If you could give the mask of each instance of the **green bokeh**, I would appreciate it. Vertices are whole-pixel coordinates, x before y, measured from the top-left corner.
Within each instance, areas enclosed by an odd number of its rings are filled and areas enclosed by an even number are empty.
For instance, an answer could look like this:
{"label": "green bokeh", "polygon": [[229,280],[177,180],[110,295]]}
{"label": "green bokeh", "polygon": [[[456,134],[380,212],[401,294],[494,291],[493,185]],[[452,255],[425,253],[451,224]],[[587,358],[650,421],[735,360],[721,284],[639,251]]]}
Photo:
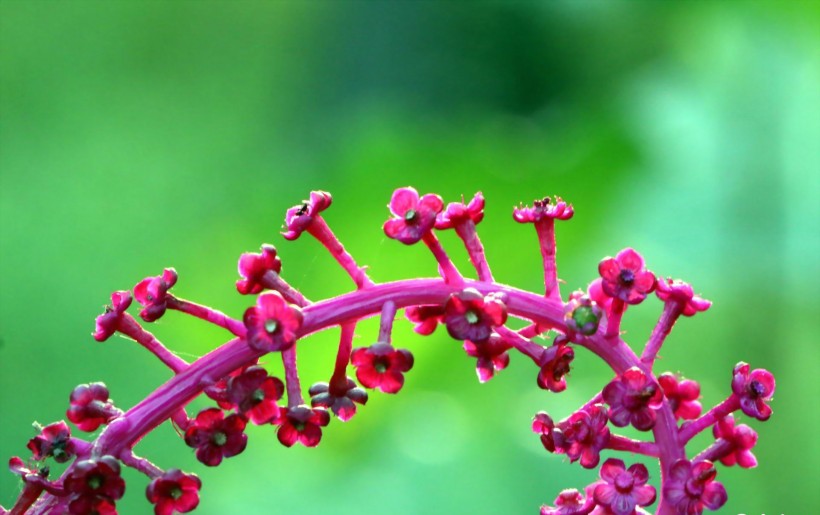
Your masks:
{"label": "green bokeh", "polygon": [[[252,301],[234,293],[236,256],[269,241],[281,250],[285,278],[315,300],[349,290],[349,281],[313,241],[285,242],[278,233],[285,210],[318,188],[335,194],[327,219],[344,244],[378,281],[436,273],[430,253],[386,239],[380,229],[392,189],[409,184],[451,200],[483,190],[488,204],[480,232],[497,279],[521,288],[540,289],[540,259],[532,229],[512,223],[510,207],[547,194],[558,194],[575,203],[576,217],[558,228],[560,275],[569,291],[594,279],[598,260],[629,245],[640,250],[654,272],[684,278],[715,304],[709,312],[681,321],[662,352],[663,365],[700,381],[707,407],[727,396],[731,367],[740,359],[771,370],[779,381],[772,420],[750,423],[760,434],[758,469],[721,468],[718,476],[730,493],[725,513],[810,513],[820,507],[811,469],[820,459],[816,435],[819,281],[820,80],[818,2],[660,2],[48,2],[2,1],[0,16],[0,457],[25,456],[33,419],[45,423],[62,418],[70,389],[82,382],[105,380],[120,407],[131,407],[170,375],[142,349],[121,337],[99,345],[90,338],[94,319],[110,294],[173,265],[181,275],[175,293],[238,317]],[[423,339],[400,323],[394,339],[415,352],[416,364],[400,396],[372,395],[369,405],[347,425],[333,421],[319,449],[283,449],[270,428],[251,428],[248,451],[215,469],[203,468],[167,424],[141,442],[136,451],[161,466],[197,472],[203,480],[201,514],[533,513],[562,489],[589,484],[596,474],[545,453],[528,427],[531,416],[543,408],[562,418],[610,380],[607,370],[587,353],[579,351],[568,391],[558,396],[535,389],[534,369],[519,357],[491,383],[478,385],[472,362],[442,331]],[[172,312],[150,329],[185,359],[195,359],[223,341],[224,334]],[[329,377],[337,333],[329,330],[300,346],[301,372],[307,384]],[[627,313],[627,340],[640,346],[661,309],[653,300]],[[120,513],[148,513],[144,478],[130,473]],[[18,493],[18,479],[1,474],[0,502],[8,507]],[[466,271],[467,259],[454,236],[445,234],[443,243]],[[359,328],[356,344],[372,343],[378,330],[371,320]],[[691,446],[693,454],[709,443],[704,437]]]}

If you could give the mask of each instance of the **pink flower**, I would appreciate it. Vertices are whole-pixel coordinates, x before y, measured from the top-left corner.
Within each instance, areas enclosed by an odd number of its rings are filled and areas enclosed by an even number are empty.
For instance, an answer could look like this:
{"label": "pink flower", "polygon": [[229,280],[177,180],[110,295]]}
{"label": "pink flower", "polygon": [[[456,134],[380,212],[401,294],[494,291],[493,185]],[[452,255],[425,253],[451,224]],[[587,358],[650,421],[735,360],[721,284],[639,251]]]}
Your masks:
{"label": "pink flower", "polygon": [[101,342],[106,340],[117,330],[123,314],[131,304],[132,300],[130,292],[126,291],[117,291],[111,294],[112,304],[106,306],[103,314],[99,315],[96,319],[96,329],[93,335],[94,339]]}
{"label": "pink flower", "polygon": [[247,341],[252,348],[258,351],[270,352],[279,351],[289,348],[296,341],[296,333],[301,326],[303,316],[299,307],[287,303],[279,292],[267,292],[258,296],[256,306],[248,308],[243,316],[244,324],[247,329]]}
{"label": "pink flower", "polygon": [[623,460],[610,458],[602,466],[600,472],[601,481],[594,487],[594,499],[601,506],[607,508],[616,515],[631,515],[635,510],[637,506],[647,506],[653,504],[656,498],[656,491],[654,487],[646,484],[648,480],[648,470],[643,464],[633,464],[626,470]]}
{"label": "pink flower", "polygon": [[281,272],[281,261],[274,246],[266,244],[261,246],[261,253],[243,253],[240,257],[238,264],[238,274],[244,278],[237,281],[236,284],[237,291],[241,294],[257,294],[263,291],[264,288],[261,282],[266,273],[270,271],[277,274]]}
{"label": "pink flower", "polygon": [[618,427],[624,427],[630,423],[638,430],[647,431],[655,425],[656,415],[655,410],[662,406],[663,396],[660,387],[649,379],[639,367],[632,367],[624,372],[622,376],[613,380],[602,391],[603,398],[610,407],[608,415],[612,424]]}
{"label": "pink flower", "polygon": [[656,294],[663,302],[676,302],[683,305],[682,315],[692,317],[697,312],[705,311],[711,306],[711,302],[695,295],[691,286],[684,282],[669,278],[658,280],[656,284]]}
{"label": "pink flower", "polygon": [[176,283],[178,276],[174,268],[166,268],[160,276],[150,277],[145,278],[134,287],[134,296],[139,303],[144,307],[140,312],[141,318],[147,322],[152,322],[158,319],[165,313],[167,306],[167,291]]}
{"label": "pink flower", "polygon": [[176,512],[181,513],[189,512],[195,509],[199,503],[199,491],[201,487],[201,480],[194,474],[186,474],[178,469],[170,469],[151,481],[146,490],[148,501],[155,505],[154,511],[155,515],[171,515]]}
{"label": "pink flower", "polygon": [[605,294],[611,297],[620,299],[628,304],[637,304],[643,301],[647,294],[654,290],[656,281],[654,274],[644,268],[644,259],[634,249],[628,248],[623,250],[614,258],[610,257],[606,258],[599,263],[599,272],[603,280],[601,285]]}
{"label": "pink flower", "polygon": [[402,387],[404,383],[404,374],[412,368],[414,362],[412,354],[408,350],[402,349],[395,349],[389,343],[379,342],[368,347],[360,347],[352,351],[350,361],[356,368],[356,377],[361,384],[368,388],[377,388],[385,393],[397,393]]}
{"label": "pink flower", "polygon": [[238,412],[247,417],[256,425],[265,424],[279,419],[280,409],[276,402],[283,397],[284,386],[281,380],[268,374],[266,370],[259,366],[251,366],[238,375],[229,379],[227,386],[226,399],[237,408]]}
{"label": "pink flower", "polygon": [[330,417],[327,411],[323,409],[312,409],[305,405],[301,405],[294,407],[284,408],[284,414],[281,425],[278,430],[277,435],[280,442],[287,447],[292,447],[296,442],[300,443],[306,447],[314,447],[319,444],[322,436],[322,432],[321,428],[328,425]]}
{"label": "pink flower", "polygon": [[101,425],[106,424],[121,414],[109,399],[109,392],[105,384],[98,382],[88,384],[81,384],[74,389],[70,396],[70,407],[66,413],[67,418],[81,430],[88,432],[94,431]]}
{"label": "pink flower", "polygon": [[464,341],[463,348],[468,355],[477,359],[476,365],[476,369],[479,380],[482,383],[489,381],[494,375],[496,371],[500,371],[506,368],[509,363],[509,355],[507,351],[512,347],[504,341],[497,334],[493,333],[489,338],[483,341],[475,342],[468,340]]}
{"label": "pink flower", "polygon": [[356,383],[352,379],[347,377],[344,386],[340,388],[335,388],[328,383],[324,382],[320,382],[315,384],[310,387],[309,392],[311,399],[311,404],[314,408],[319,407],[331,410],[341,421],[345,422],[351,419],[357,411],[356,404],[366,405],[368,398],[367,392],[361,388],[357,387]]}
{"label": "pink flower", "polygon": [[664,497],[669,504],[676,508],[678,513],[683,513],[689,515],[700,515],[704,509],[716,510],[723,506],[727,499],[727,492],[721,483],[715,481],[716,471],[711,461],[703,461],[692,464],[689,460],[682,459],[675,462],[670,468],[669,476],[663,490]]}
{"label": "pink flower", "polygon": [[15,456],[10,458],[8,463],[9,469],[12,473],[20,476],[25,481],[30,480],[29,476],[38,476],[44,479],[49,475],[49,467],[43,467],[38,470],[30,468],[20,457]]}
{"label": "pink flower", "polygon": [[609,443],[610,432],[607,426],[606,408],[599,403],[588,408],[575,412],[564,422],[560,424],[561,429],[560,438],[556,437],[561,448],[563,448],[572,463],[580,459],[580,464],[586,468],[593,468],[597,466],[600,460],[600,452]]}
{"label": "pink flower", "polygon": [[120,474],[120,464],[113,456],[103,456],[97,459],[92,458],[75,463],[64,480],[64,487],[66,491],[72,494],[74,498],[69,506],[69,512],[77,514],[95,513],[94,509],[102,504],[105,509],[112,510],[115,502],[123,496],[125,489],[125,483]]}
{"label": "pink flower", "polygon": [[32,452],[33,458],[38,461],[43,460],[48,457],[54,457],[55,461],[62,464],[72,458],[75,454],[74,446],[71,440],[70,430],[68,426],[64,421],[59,421],[51,424],[42,428],[40,434],[29,440],[27,446]]}
{"label": "pink flower", "polygon": [[114,501],[105,497],[81,496],[72,500],[68,506],[70,514],[77,515],[86,515],[90,514],[97,515],[117,515],[117,512]]}
{"label": "pink flower", "polygon": [[310,199],[297,206],[287,209],[285,222],[287,231],[282,233],[286,240],[294,240],[298,238],[304,230],[306,230],[317,216],[331,205],[332,199],[330,193],[322,191],[312,191],[310,194]]}
{"label": "pink flower", "polygon": [[434,305],[423,305],[421,306],[413,306],[406,308],[405,315],[409,321],[415,323],[414,330],[417,334],[424,335],[428,335],[433,333],[439,323],[443,323],[443,316],[445,311],[444,306]]}
{"label": "pink flower", "polygon": [[698,400],[700,397],[700,389],[699,384],[695,381],[686,379],[680,380],[671,372],[667,372],[662,374],[658,377],[658,381],[677,419],[692,420],[700,416],[702,409],[702,405]]}
{"label": "pink flower", "polygon": [[735,425],[735,418],[730,414],[717,422],[713,427],[713,435],[720,441],[727,442],[731,447],[731,451],[720,460],[723,465],[730,466],[737,464],[741,467],[746,468],[754,468],[757,464],[757,459],[751,451],[757,442],[758,436],[754,430],[745,424]]}
{"label": "pink flower", "polygon": [[605,294],[602,287],[603,279],[599,277],[593,280],[588,287],[587,294],[593,302],[602,308],[608,313],[610,310],[613,298]]}
{"label": "pink flower", "polygon": [[196,456],[198,460],[207,466],[218,466],[224,458],[235,456],[245,450],[247,443],[247,436],[244,432],[246,424],[245,417],[235,414],[224,417],[223,411],[217,408],[208,408],[199,412],[196,418],[192,420],[184,435],[185,443],[190,447],[196,448]]}
{"label": "pink flower", "polygon": [[532,427],[532,431],[540,435],[540,439],[545,449],[552,453],[563,453],[564,449],[560,446],[563,442],[563,436],[560,428],[556,426],[552,418],[545,412],[541,411],[536,414],[533,420]]}
{"label": "pink flower", "polygon": [[559,197],[556,196],[554,205],[550,197],[545,197],[539,200],[535,200],[532,207],[519,206],[513,210],[513,217],[516,222],[523,223],[530,223],[549,218],[563,220],[567,220],[573,217],[574,211],[572,205],[565,202]]}
{"label": "pink flower", "polygon": [[451,337],[458,340],[470,340],[474,342],[479,342],[488,339],[492,333],[493,328],[505,324],[507,317],[507,310],[500,294],[492,294],[485,296],[473,288],[467,288],[460,292],[451,294],[445,305],[444,321]]}
{"label": "pink flower", "polygon": [[775,388],[775,380],[772,374],[764,369],[756,369],[750,372],[750,366],[744,362],[739,362],[733,370],[732,391],[739,398],[742,411],[747,415],[762,421],[768,420],[772,413],[772,408],[765,403],[772,398]]}
{"label": "pink flower", "polygon": [[583,495],[577,489],[566,489],[561,492],[554,501],[555,507],[542,506],[540,510],[540,515],[585,515],[591,512],[595,505],[592,499],[585,500]]}
{"label": "pink flower", "polygon": [[594,302],[590,296],[580,291],[577,291],[570,294],[569,300],[564,309],[564,319],[568,330],[589,336],[595,334],[598,328],[599,323],[603,315],[603,310]]}
{"label": "pink flower", "polygon": [[427,233],[433,229],[437,215],[443,210],[443,200],[436,194],[426,194],[420,198],[418,193],[413,187],[406,187],[395,190],[388,206],[395,217],[385,222],[383,229],[387,236],[408,245],[418,242]]}
{"label": "pink flower", "polygon": [[485,201],[482,194],[479,191],[467,205],[462,202],[456,202],[448,204],[446,208],[436,217],[435,228],[440,230],[452,228],[467,221],[471,221],[476,225],[483,220]]}
{"label": "pink flower", "polygon": [[566,338],[560,336],[555,339],[555,344],[544,350],[540,359],[540,369],[537,378],[537,383],[540,388],[557,393],[566,390],[566,380],[565,376],[570,370],[570,364],[574,358],[574,351],[567,343]]}

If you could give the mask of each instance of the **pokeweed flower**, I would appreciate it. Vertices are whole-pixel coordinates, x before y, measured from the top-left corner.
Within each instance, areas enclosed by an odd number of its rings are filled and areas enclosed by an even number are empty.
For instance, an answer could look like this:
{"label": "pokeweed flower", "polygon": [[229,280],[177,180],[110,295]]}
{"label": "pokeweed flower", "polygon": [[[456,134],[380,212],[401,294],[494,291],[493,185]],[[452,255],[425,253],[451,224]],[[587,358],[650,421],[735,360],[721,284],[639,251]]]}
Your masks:
{"label": "pokeweed flower", "polygon": [[402,387],[404,383],[404,374],[412,368],[414,361],[412,354],[407,349],[395,349],[391,344],[384,342],[378,342],[370,346],[357,348],[352,351],[350,361],[356,368],[356,376],[359,382],[367,388],[376,388],[385,393],[397,393]]}
{"label": "pokeweed flower", "polygon": [[772,398],[775,388],[775,380],[772,374],[764,369],[756,369],[750,372],[750,365],[744,362],[740,362],[733,369],[732,389],[734,394],[739,398],[742,411],[747,415],[762,421],[768,420],[772,413],[772,408],[765,403]]}
{"label": "pokeweed flower", "polygon": [[712,510],[716,510],[723,506],[727,499],[727,492],[721,483],[714,481],[717,472],[712,463],[706,460],[692,464],[689,460],[682,459],[677,461],[670,467],[669,476],[663,487],[663,494],[666,501],[680,513],[695,515],[701,514],[705,508]]}
{"label": "pokeweed flower", "polygon": [[74,446],[71,440],[70,430],[67,424],[63,421],[59,421],[48,425],[42,428],[40,434],[29,440],[27,446],[32,452],[33,458],[39,461],[49,457],[53,457],[57,463],[63,463],[72,458],[75,454]]}
{"label": "pokeweed flower", "polygon": [[243,253],[238,262],[238,270],[239,274],[243,279],[237,280],[236,285],[237,291],[241,294],[257,294],[263,291],[264,287],[261,282],[265,274],[270,271],[280,274],[282,265],[280,259],[274,246],[267,244],[261,246],[261,253]]}
{"label": "pokeweed flower", "polygon": [[146,490],[146,498],[155,506],[154,511],[155,515],[171,515],[175,513],[187,513],[196,508],[199,503],[199,491],[201,487],[201,480],[194,474],[186,474],[178,469],[170,469],[161,475],[153,479],[149,484]]}
{"label": "pokeweed flower", "polygon": [[443,200],[436,194],[427,194],[421,197],[415,189],[410,187],[395,189],[388,207],[395,217],[386,221],[383,226],[383,230],[388,237],[409,245],[418,242],[426,234],[432,230],[436,222],[436,218],[443,208]]}
{"label": "pokeweed flower", "polygon": [[281,411],[276,402],[283,397],[284,386],[281,380],[268,374],[265,369],[259,366],[251,366],[236,376],[229,379],[226,391],[226,399],[235,406],[239,413],[250,419],[254,424],[259,425],[278,420]]}
{"label": "pokeweed flower", "polygon": [[585,515],[591,512],[595,505],[592,499],[585,499],[583,495],[576,489],[566,489],[559,493],[554,502],[555,507],[546,506],[542,506],[540,510],[540,515]]}
{"label": "pokeweed flower", "polygon": [[297,442],[307,447],[315,447],[320,443],[322,435],[322,427],[327,426],[331,418],[325,409],[312,409],[305,405],[299,405],[299,406],[284,408],[284,415],[277,433],[278,440],[287,447],[291,447]]}
{"label": "pokeweed flower", "polygon": [[485,200],[481,192],[477,192],[467,206],[463,202],[457,202],[449,203],[445,209],[436,217],[435,228],[440,230],[452,228],[469,220],[476,225],[482,221],[484,216],[484,212]]}
{"label": "pokeweed flower", "polygon": [[539,200],[535,200],[532,207],[520,206],[513,209],[513,217],[516,222],[523,223],[530,223],[539,221],[546,218],[565,220],[572,218],[574,211],[572,205],[565,202],[561,198],[556,196],[554,204],[549,196]]}
{"label": "pokeweed flower", "polygon": [[568,344],[566,338],[560,336],[555,339],[555,343],[544,350],[540,359],[540,368],[537,378],[537,383],[540,388],[557,393],[566,390],[566,375],[570,370],[570,364],[574,358],[574,351]]}
{"label": "pokeweed flower", "polygon": [[561,433],[561,429],[556,426],[552,418],[545,412],[541,411],[536,414],[533,420],[532,427],[532,431],[540,435],[540,439],[545,449],[552,453],[563,453],[564,449],[560,446],[563,442],[563,436]]}
{"label": "pokeweed flower", "polygon": [[571,463],[580,459],[580,465],[586,468],[593,468],[597,466],[600,460],[600,452],[609,443],[610,433],[607,423],[606,407],[600,404],[596,404],[572,414],[565,422],[561,423],[561,438],[559,438],[560,447],[564,449]]}
{"label": "pokeweed flower", "polygon": [[25,482],[29,476],[38,476],[44,479],[48,477],[49,471],[49,467],[42,467],[38,469],[31,469],[20,457],[14,456],[9,459],[8,465],[9,469],[12,473],[20,476]]}
{"label": "pokeweed flower", "polygon": [[569,330],[588,336],[596,333],[599,323],[603,315],[603,310],[592,299],[589,295],[581,291],[577,291],[570,294],[569,300],[564,309],[564,320]]}
{"label": "pokeweed flower", "polygon": [[114,501],[104,497],[81,496],[71,501],[68,506],[70,514],[83,515],[91,514],[96,515],[117,515],[117,512]]}
{"label": "pokeweed flower", "polygon": [[238,414],[232,414],[225,418],[223,411],[217,408],[208,408],[199,412],[196,418],[192,420],[184,435],[184,440],[187,445],[196,449],[196,456],[198,460],[207,466],[218,466],[223,459],[234,456],[242,452],[247,444],[247,436],[244,432],[246,421],[244,417]]}
{"label": "pokeweed flower", "polygon": [[348,376],[345,380],[345,385],[341,388],[332,388],[329,383],[321,382],[315,384],[310,387],[309,391],[312,406],[329,409],[341,420],[345,422],[351,419],[355,414],[357,409],[356,404],[366,405],[368,398],[367,392],[361,388],[357,387],[356,383]]}
{"label": "pokeweed flower", "polygon": [[115,408],[109,397],[109,392],[104,383],[96,382],[88,384],[82,384],[74,388],[70,396],[70,406],[66,413],[67,418],[81,430],[88,432],[95,431],[101,424],[106,424],[122,413]]}
{"label": "pokeweed flower", "polygon": [[658,378],[658,382],[677,419],[692,420],[700,416],[702,409],[702,405],[698,400],[700,397],[700,386],[696,381],[687,379],[680,380],[671,372],[662,373]]}
{"label": "pokeweed flower", "polygon": [[111,304],[106,306],[103,314],[99,315],[96,319],[96,329],[93,335],[94,339],[101,342],[106,340],[115,332],[116,332],[123,314],[131,304],[132,300],[130,292],[126,291],[116,291],[111,294]]}
{"label": "pokeweed flower", "polygon": [[601,481],[595,487],[593,493],[595,501],[602,507],[606,507],[616,515],[631,515],[638,506],[647,506],[653,504],[656,498],[656,491],[654,487],[646,484],[648,480],[648,470],[643,464],[633,464],[627,470],[623,461],[618,459],[610,458],[604,462],[600,470]]}
{"label": "pokeweed flower", "polygon": [[590,284],[587,290],[587,294],[594,303],[603,308],[605,312],[610,312],[611,305],[613,299],[605,294],[602,287],[603,279],[599,277],[593,280]]}
{"label": "pokeweed flower", "polygon": [[443,316],[445,312],[444,306],[438,305],[423,305],[421,306],[413,306],[406,308],[405,315],[410,322],[415,323],[414,330],[417,334],[424,335],[428,335],[433,333],[439,323],[443,323]]}
{"label": "pokeweed flower", "polygon": [[167,293],[170,288],[174,286],[177,281],[178,275],[174,268],[165,268],[163,272],[160,276],[150,277],[145,278],[134,287],[134,296],[139,304],[144,307],[139,314],[142,319],[147,322],[152,322],[158,319],[165,313],[167,306]]}
{"label": "pokeweed flower", "polygon": [[598,268],[602,279],[601,285],[604,293],[610,297],[617,298],[629,304],[637,304],[643,301],[647,294],[652,292],[655,287],[656,279],[653,273],[645,269],[643,258],[634,249],[626,248],[617,254],[616,258],[608,257],[601,261]]}
{"label": "pokeweed flower", "polygon": [[258,296],[256,306],[248,308],[245,312],[243,319],[247,332],[247,340],[249,345],[257,351],[272,352],[287,349],[295,342],[296,333],[301,326],[303,316],[301,310],[298,306],[288,304],[279,292],[265,292]]}
{"label": "pokeweed flower", "polygon": [[752,428],[745,424],[735,425],[735,418],[730,414],[717,422],[713,427],[713,434],[718,441],[722,440],[730,444],[731,448],[730,452],[720,459],[721,463],[726,466],[731,466],[736,464],[744,468],[752,468],[757,466],[757,459],[751,451],[757,442],[758,435]]}
{"label": "pokeweed flower", "polygon": [[467,288],[460,292],[451,294],[445,305],[444,321],[451,337],[458,340],[470,340],[474,342],[479,342],[488,339],[492,333],[493,328],[505,324],[507,317],[507,311],[501,294],[490,294],[485,297],[479,292],[473,288]]}
{"label": "pokeweed flower", "polygon": [[610,407],[608,415],[612,424],[618,427],[624,427],[631,423],[637,430],[646,431],[655,426],[656,416],[655,410],[662,405],[663,395],[659,386],[648,378],[644,372],[639,367],[631,367],[620,376],[609,383],[602,391],[603,398]]}
{"label": "pokeweed flower", "polygon": [[308,228],[313,221],[315,217],[330,206],[332,202],[332,197],[329,192],[319,191],[312,191],[310,194],[310,199],[302,202],[302,204],[293,207],[287,210],[286,215],[285,223],[287,231],[282,233],[283,237],[288,240],[295,240]]}
{"label": "pokeweed flower", "polygon": [[488,382],[494,376],[495,372],[505,369],[508,365],[510,360],[508,352],[512,345],[506,343],[498,334],[492,333],[489,338],[483,341],[475,342],[468,340],[464,341],[463,348],[469,356],[477,358],[476,366],[476,370],[480,383]]}
{"label": "pokeweed flower", "polygon": [[656,294],[663,302],[676,302],[683,305],[682,315],[691,317],[698,312],[706,311],[711,306],[712,302],[695,295],[691,286],[683,281],[668,278],[656,281]]}
{"label": "pokeweed flower", "polygon": [[69,512],[76,514],[99,513],[108,513],[100,510],[108,510],[113,514],[114,502],[123,496],[125,489],[125,483],[120,474],[120,463],[112,456],[107,455],[99,458],[95,458],[79,461],[71,468],[64,481],[64,487],[66,491],[72,494],[74,498],[69,505]]}

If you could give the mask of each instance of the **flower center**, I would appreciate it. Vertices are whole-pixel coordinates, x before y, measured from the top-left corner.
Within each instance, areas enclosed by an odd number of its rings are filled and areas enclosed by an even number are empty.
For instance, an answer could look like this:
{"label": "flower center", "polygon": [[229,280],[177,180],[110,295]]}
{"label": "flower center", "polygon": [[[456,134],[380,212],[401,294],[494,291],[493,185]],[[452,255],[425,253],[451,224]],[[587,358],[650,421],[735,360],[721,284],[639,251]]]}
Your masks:
{"label": "flower center", "polygon": [[618,474],[618,475],[615,479],[614,484],[617,490],[622,493],[628,493],[633,489],[634,481],[633,475],[630,473],[625,471]]}
{"label": "flower center", "polygon": [[389,367],[387,362],[383,360],[375,360],[373,365],[375,370],[379,373],[381,374],[385,372]]}
{"label": "flower center", "polygon": [[412,209],[408,209],[404,215],[404,218],[405,222],[412,222],[416,219],[417,215],[417,214],[416,210],[411,208]]}
{"label": "flower center", "polygon": [[169,495],[172,499],[176,500],[180,498],[182,495],[182,490],[179,486],[175,486],[170,489]]}
{"label": "flower center", "polygon": [[87,485],[93,490],[98,490],[102,485],[105,479],[100,475],[96,474],[89,477],[87,481]]}
{"label": "flower center", "polygon": [[762,396],[765,392],[765,387],[758,381],[754,380],[750,382],[748,390],[751,397],[754,398],[758,398]]}
{"label": "flower center", "polygon": [[274,319],[267,319],[264,323],[264,327],[266,332],[271,335],[275,333],[278,328],[278,321]]}
{"label": "flower center", "polygon": [[304,422],[298,421],[294,421],[296,422],[292,422],[293,427],[299,432],[303,432],[305,428],[306,424]]}
{"label": "flower center", "polygon": [[218,431],[214,432],[211,438],[212,443],[217,446],[222,446],[226,444],[227,440],[227,436],[224,432]]}
{"label": "flower center", "polygon": [[260,388],[255,390],[254,390],[251,395],[252,403],[257,404],[265,399],[265,392]]}
{"label": "flower center", "polygon": [[621,283],[628,286],[633,283],[635,279],[634,272],[630,270],[626,269],[621,269],[619,276]]}
{"label": "flower center", "polygon": [[469,324],[473,325],[477,323],[480,319],[479,315],[474,311],[472,310],[468,310],[465,314],[465,318]]}

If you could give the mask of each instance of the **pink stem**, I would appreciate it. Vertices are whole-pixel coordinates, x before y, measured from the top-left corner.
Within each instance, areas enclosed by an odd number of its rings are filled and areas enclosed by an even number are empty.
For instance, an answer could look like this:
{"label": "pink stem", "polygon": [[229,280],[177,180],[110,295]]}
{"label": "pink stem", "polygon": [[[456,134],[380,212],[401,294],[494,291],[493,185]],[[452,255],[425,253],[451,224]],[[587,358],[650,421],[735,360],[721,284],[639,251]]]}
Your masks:
{"label": "pink stem", "polygon": [[281,352],[285,372],[286,386],[288,398],[288,407],[293,407],[304,404],[304,401],[301,390],[301,386],[298,374],[296,355],[296,344]]}
{"label": "pink stem", "polygon": [[394,302],[390,301],[386,301],[382,307],[380,322],[380,327],[378,340],[379,342],[390,343],[392,336],[392,328],[397,310]]}
{"label": "pink stem", "polygon": [[541,358],[545,348],[522,336],[518,333],[503,326],[500,326],[493,328],[504,340],[515,348],[520,352],[529,357],[538,365],[540,365]]}
{"label": "pink stem", "polygon": [[424,234],[422,239],[433,254],[439,265],[440,271],[443,277],[448,284],[457,285],[464,285],[464,279],[458,271],[444,250],[436,236],[432,230]]}
{"label": "pink stem", "polygon": [[236,336],[240,337],[244,337],[246,333],[245,325],[240,321],[234,319],[221,312],[205,306],[174,297],[169,294],[166,302],[167,308],[182,312],[190,315],[223,328],[227,330]]}
{"label": "pink stem", "polygon": [[735,446],[729,441],[722,439],[718,439],[711,445],[692,459],[692,463],[709,460],[707,461],[715,462],[725,457],[730,454],[735,450]]}
{"label": "pink stem", "polygon": [[455,230],[457,234],[463,241],[471,262],[476,270],[479,280],[492,283],[493,279],[485,254],[483,246],[477,234],[475,223],[472,220],[468,219],[462,223],[455,225]]}
{"label": "pink stem", "polygon": [[148,460],[144,458],[136,456],[130,449],[123,449],[119,456],[119,458],[125,465],[141,472],[150,478],[154,478],[162,475],[163,471],[158,467]]}
{"label": "pink stem", "polygon": [[346,251],[341,243],[320,215],[316,215],[308,227],[306,231],[315,238],[327,248],[335,259],[349,275],[358,289],[364,288],[373,285],[373,281],[366,275],[365,268],[358,266],[352,256]]}
{"label": "pink stem", "polygon": [[660,452],[657,445],[652,442],[644,442],[627,438],[623,436],[612,434],[606,447],[609,449],[634,453],[657,458]]}
{"label": "pink stem", "polygon": [[340,396],[344,395],[347,390],[347,366],[349,362],[352,349],[352,341],[354,336],[356,324],[355,322],[341,324],[341,329],[340,342],[337,354],[334,370],[329,383],[329,392],[333,395]]}
{"label": "pink stem", "polygon": [[687,442],[696,435],[740,408],[739,398],[735,394],[731,394],[729,397],[714,407],[708,412],[697,419],[682,426],[680,430],[680,438],[683,443]]}
{"label": "pink stem", "polygon": [[132,316],[127,313],[123,313],[119,321],[117,329],[122,333],[133,339],[152,353],[175,373],[179,373],[188,368],[189,364],[168,349],[149,332],[142,328]]}
{"label": "pink stem", "polygon": [[556,255],[556,248],[554,226],[554,219],[550,217],[544,217],[534,222],[535,227],[539,241],[543,264],[544,274],[545,294],[548,298],[561,299],[560,295],[559,286],[557,278]]}
{"label": "pink stem", "polygon": [[91,443],[81,439],[73,437],[70,438],[71,445],[76,455],[81,459],[87,458],[90,454],[93,446]]}
{"label": "pink stem", "polygon": [[607,319],[606,338],[617,338],[620,333],[620,327],[622,316],[626,308],[624,301],[619,298],[613,298],[609,315]]}
{"label": "pink stem", "polygon": [[279,292],[287,302],[303,307],[313,303],[298,291],[281,278],[278,274],[272,271],[267,271],[261,279],[260,284],[267,289]]}
{"label": "pink stem", "polygon": [[641,360],[647,368],[651,369],[655,360],[657,359],[657,354],[678,318],[682,311],[682,307],[680,303],[676,302],[666,302],[663,311],[649,339],[641,356]]}

